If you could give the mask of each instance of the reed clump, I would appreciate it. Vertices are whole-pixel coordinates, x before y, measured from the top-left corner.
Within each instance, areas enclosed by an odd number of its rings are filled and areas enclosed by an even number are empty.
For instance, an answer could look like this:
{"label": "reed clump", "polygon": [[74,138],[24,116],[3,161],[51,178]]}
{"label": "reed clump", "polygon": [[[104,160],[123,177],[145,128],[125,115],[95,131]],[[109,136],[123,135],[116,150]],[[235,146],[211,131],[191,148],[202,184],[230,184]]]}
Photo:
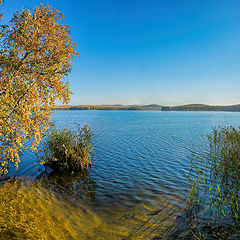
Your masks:
{"label": "reed clump", "polygon": [[216,128],[208,135],[208,144],[209,148],[207,153],[199,153],[196,158],[192,158],[189,177],[190,181],[190,187],[187,204],[187,213],[193,228],[193,236],[197,239],[240,239],[240,166],[240,127],[236,128],[230,125],[230,127]]}
{"label": "reed clump", "polygon": [[72,171],[87,171],[91,165],[91,154],[93,151],[92,143],[91,145],[90,141],[93,135],[89,127],[90,126],[85,125],[81,128],[79,124],[75,124],[76,126],[76,132],[68,128],[63,129],[59,129],[53,128],[47,133],[46,138],[41,149],[40,154],[38,154],[40,164],[51,168],[52,170],[59,171],[67,170]]}

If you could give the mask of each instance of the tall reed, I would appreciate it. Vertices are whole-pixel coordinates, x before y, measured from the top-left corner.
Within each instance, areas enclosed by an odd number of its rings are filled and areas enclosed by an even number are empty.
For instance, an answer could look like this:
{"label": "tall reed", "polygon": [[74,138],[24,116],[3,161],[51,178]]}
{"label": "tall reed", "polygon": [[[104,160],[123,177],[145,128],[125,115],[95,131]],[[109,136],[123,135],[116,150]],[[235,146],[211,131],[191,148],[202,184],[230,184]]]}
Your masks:
{"label": "tall reed", "polygon": [[83,171],[87,170],[91,165],[91,154],[93,150],[92,144],[90,142],[93,136],[89,126],[85,125],[81,128],[79,124],[75,124],[76,126],[76,132],[68,128],[63,129],[59,129],[53,128],[48,132],[42,148],[38,155],[40,164],[49,167],[53,170],[62,171],[62,170],[79,171],[79,170]]}
{"label": "tall reed", "polygon": [[190,184],[187,206],[188,219],[191,219],[193,237],[194,235],[196,239],[240,239],[240,201],[239,197],[240,191],[240,127],[236,128],[231,126],[230,127],[216,128],[207,136],[208,140],[209,151],[206,153],[200,152],[196,158],[192,157],[189,176]]}

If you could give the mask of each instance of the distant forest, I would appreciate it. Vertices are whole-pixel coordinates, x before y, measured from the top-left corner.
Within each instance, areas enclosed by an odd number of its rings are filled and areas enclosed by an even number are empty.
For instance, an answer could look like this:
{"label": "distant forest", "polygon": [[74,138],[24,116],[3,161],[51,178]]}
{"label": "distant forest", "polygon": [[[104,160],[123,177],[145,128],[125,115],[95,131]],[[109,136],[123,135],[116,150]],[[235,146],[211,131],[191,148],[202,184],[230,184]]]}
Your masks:
{"label": "distant forest", "polygon": [[177,106],[163,106],[156,104],[151,104],[149,105],[78,105],[56,106],[52,109],[55,110],[142,110],[169,111],[225,111],[236,112],[240,112],[240,104],[236,105],[222,106],[216,106],[200,104],[192,104]]}

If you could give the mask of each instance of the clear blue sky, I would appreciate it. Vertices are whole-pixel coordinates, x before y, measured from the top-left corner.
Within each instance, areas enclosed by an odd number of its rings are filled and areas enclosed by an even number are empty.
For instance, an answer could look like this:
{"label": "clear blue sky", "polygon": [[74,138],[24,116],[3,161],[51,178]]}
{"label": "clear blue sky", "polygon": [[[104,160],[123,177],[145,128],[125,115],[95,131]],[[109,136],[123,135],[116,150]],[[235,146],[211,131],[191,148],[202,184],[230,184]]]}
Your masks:
{"label": "clear blue sky", "polygon": [[235,104],[240,103],[240,1],[224,0],[117,0],[70,0],[66,1],[60,0],[6,0],[1,8],[5,16],[5,20],[9,19],[13,12],[23,7],[32,8],[42,3],[49,3],[65,15],[65,23],[69,24],[72,31],[72,37],[78,45],[77,49],[80,54],[79,59],[74,59],[72,72],[69,76],[70,86],[74,93],[71,104],[143,104],[156,103],[166,105],[174,105],[190,103],[223,104]]}

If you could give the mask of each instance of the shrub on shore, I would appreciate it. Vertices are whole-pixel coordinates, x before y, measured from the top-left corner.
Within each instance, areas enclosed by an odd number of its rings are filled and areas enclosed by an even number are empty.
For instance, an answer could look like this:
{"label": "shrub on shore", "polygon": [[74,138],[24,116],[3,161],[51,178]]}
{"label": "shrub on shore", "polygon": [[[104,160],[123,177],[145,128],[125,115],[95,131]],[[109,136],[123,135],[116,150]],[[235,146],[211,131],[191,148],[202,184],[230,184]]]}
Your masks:
{"label": "shrub on shore", "polygon": [[93,148],[90,142],[92,137],[92,133],[89,126],[85,125],[81,128],[78,123],[76,126],[76,132],[68,128],[62,129],[58,129],[54,128],[50,130],[47,134],[46,139],[41,150],[41,156],[39,159],[40,165],[43,165],[49,167],[53,170],[60,171],[64,170],[77,171],[84,171],[91,167],[91,155]]}

